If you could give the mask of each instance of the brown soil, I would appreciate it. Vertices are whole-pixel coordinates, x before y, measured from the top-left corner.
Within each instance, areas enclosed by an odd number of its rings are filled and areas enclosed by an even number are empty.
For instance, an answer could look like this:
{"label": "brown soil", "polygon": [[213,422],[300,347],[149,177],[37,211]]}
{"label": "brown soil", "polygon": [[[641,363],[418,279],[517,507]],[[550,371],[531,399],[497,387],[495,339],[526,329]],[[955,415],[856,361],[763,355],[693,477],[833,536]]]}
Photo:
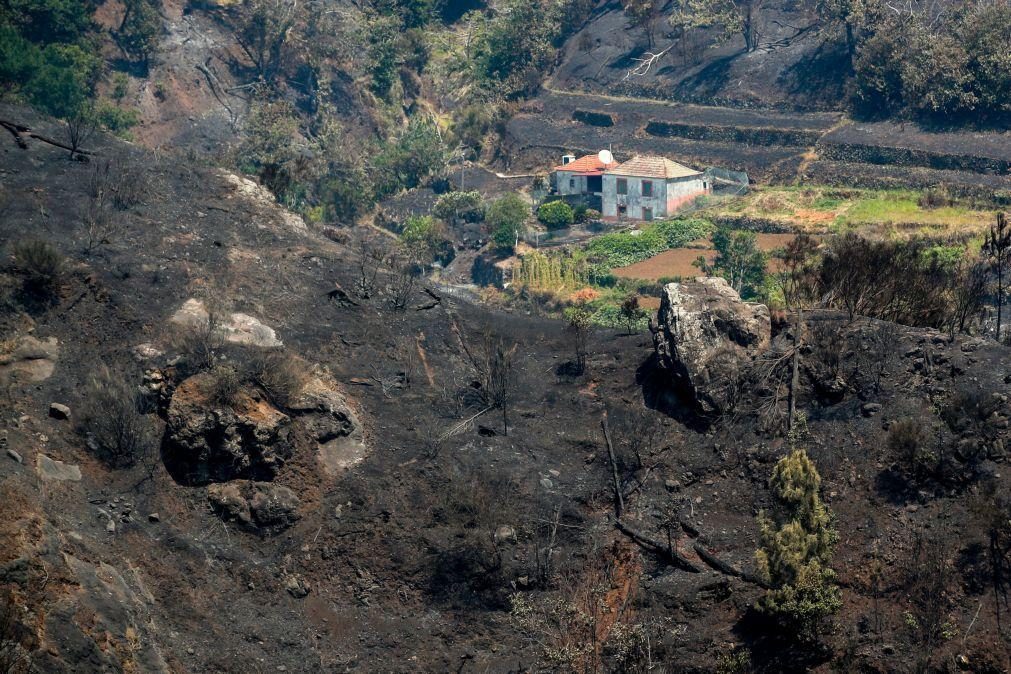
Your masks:
{"label": "brown soil", "polygon": [[702,273],[692,264],[701,254],[710,264],[715,258],[717,253],[713,250],[705,250],[693,248],[679,248],[665,251],[652,258],[624,267],[611,270],[617,277],[650,280],[658,280],[662,278],[694,277]]}

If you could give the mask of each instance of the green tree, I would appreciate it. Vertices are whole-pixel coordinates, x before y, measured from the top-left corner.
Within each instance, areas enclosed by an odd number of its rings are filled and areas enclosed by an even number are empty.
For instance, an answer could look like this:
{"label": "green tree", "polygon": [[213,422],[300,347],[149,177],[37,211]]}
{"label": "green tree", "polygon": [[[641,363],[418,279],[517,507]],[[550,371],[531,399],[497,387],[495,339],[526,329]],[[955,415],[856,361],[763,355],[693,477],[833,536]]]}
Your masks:
{"label": "green tree", "polygon": [[150,0],[126,0],[124,16],[118,29],[115,34],[116,41],[127,56],[140,62],[146,67],[150,59],[155,54],[162,29],[162,21],[157,9]]}
{"label": "green tree", "polygon": [[1011,7],[1006,3],[979,3],[969,9],[965,19],[959,24],[958,35],[970,58],[967,68],[973,75],[979,108],[985,113],[1004,116],[1011,111],[1011,51],[1008,47],[1009,39],[1008,27],[1011,23]]}
{"label": "green tree", "polygon": [[820,474],[803,449],[797,449],[777,462],[770,483],[773,494],[786,514],[777,523],[763,511],[759,513],[760,544],[756,554],[758,574],[771,587],[756,606],[802,640],[816,639],[827,619],[841,607],[840,593],[835,581],[835,574],[829,566],[833,547],[837,539],[830,512],[819,498]]}
{"label": "green tree", "polygon": [[400,236],[401,242],[412,259],[428,263],[444,251],[447,245],[447,241],[441,223],[430,216],[411,216],[406,222]]}
{"label": "green tree", "polygon": [[583,304],[577,304],[564,310],[564,314],[568,325],[568,329],[572,333],[573,339],[575,374],[580,375],[586,371],[588,355],[588,343],[592,319],[592,312]]}
{"label": "green tree", "polygon": [[80,112],[92,95],[102,64],[100,57],[76,45],[60,44],[53,44],[45,47],[41,53],[41,62],[29,81],[24,84],[23,91],[32,104],[53,116],[66,119]]}
{"label": "green tree", "polygon": [[378,11],[384,15],[398,17],[401,27],[407,29],[424,27],[435,16],[433,0],[377,0],[375,4]]}
{"label": "green tree", "polygon": [[544,74],[551,65],[554,55],[553,41],[560,32],[560,22],[556,4],[545,0],[507,0],[496,11],[477,41],[475,52],[475,62],[480,77],[485,79],[508,96],[527,95],[537,90]]}
{"label": "green tree", "polygon": [[632,335],[640,325],[644,322],[647,317],[647,312],[640,305],[638,295],[632,293],[621,304],[620,312],[626,326],[629,335]]}
{"label": "green tree", "polygon": [[743,297],[749,298],[757,296],[764,285],[766,257],[758,248],[756,235],[752,232],[733,230],[728,227],[720,227],[713,235],[712,240],[718,255],[710,267],[701,256],[695,263],[707,274],[717,273],[727,279],[728,283]]}
{"label": "green tree", "polygon": [[527,219],[530,214],[530,209],[525,200],[519,195],[515,193],[510,193],[494,201],[488,208],[485,219],[486,225],[496,246],[501,249],[512,250],[518,235],[523,232]]}
{"label": "green tree", "polygon": [[454,226],[464,222],[472,223],[482,221],[485,216],[485,208],[482,195],[476,191],[453,191],[441,195],[436,202],[432,212],[434,216],[447,223]]}
{"label": "green tree", "polygon": [[426,179],[443,174],[448,162],[448,152],[439,129],[433,121],[418,115],[410,118],[407,127],[400,136],[391,142],[387,142],[373,160],[372,167],[376,184],[377,196],[381,198],[395,193],[403,189],[410,189],[421,185]]}
{"label": "green tree", "polygon": [[242,142],[238,151],[238,165],[244,172],[257,175],[274,193],[282,201],[293,207],[293,198],[298,189],[296,171],[299,163],[295,161],[299,154],[298,121],[294,107],[286,100],[254,102],[246,121]]}
{"label": "green tree", "polygon": [[20,90],[35,74],[40,67],[41,55],[40,49],[20,35],[18,31],[11,25],[0,24],[0,88],[0,94]]}
{"label": "green tree", "polygon": [[387,99],[397,78],[397,73],[400,63],[397,47],[397,39],[399,35],[399,29],[395,21],[387,17],[380,17],[370,23],[369,32],[370,40],[368,50],[368,58],[370,65],[371,89],[376,95]]}
{"label": "green tree", "polygon": [[561,229],[572,225],[574,221],[574,214],[573,210],[566,202],[558,200],[543,204],[538,208],[537,213],[538,220],[550,229]]}
{"label": "green tree", "polygon": [[857,52],[860,36],[868,25],[872,25],[879,20],[880,0],[818,0],[816,10],[820,18],[827,28],[839,27],[843,28],[848,53],[851,63]]}
{"label": "green tree", "polygon": [[99,4],[96,0],[0,0],[0,23],[16,26],[25,38],[37,44],[76,43],[88,36],[96,27],[92,17]]}
{"label": "green tree", "polygon": [[258,78],[264,82],[272,82],[280,67],[289,36],[299,17],[299,4],[294,0],[245,0],[240,8],[234,34],[237,43],[253,65]]}

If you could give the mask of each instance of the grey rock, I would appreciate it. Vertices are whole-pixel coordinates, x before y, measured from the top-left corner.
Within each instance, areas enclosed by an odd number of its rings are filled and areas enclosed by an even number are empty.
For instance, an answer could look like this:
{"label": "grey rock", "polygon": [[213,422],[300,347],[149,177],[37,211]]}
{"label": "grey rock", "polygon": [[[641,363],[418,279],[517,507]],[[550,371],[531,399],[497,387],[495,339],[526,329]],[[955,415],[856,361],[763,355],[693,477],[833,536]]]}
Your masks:
{"label": "grey rock", "polygon": [[234,521],[249,529],[269,533],[275,532],[288,527],[298,520],[300,516],[297,511],[301,504],[300,500],[294,492],[287,487],[266,482],[249,482],[242,479],[226,483],[211,485],[208,489],[208,498],[214,511],[226,521]]}
{"label": "grey rock", "polygon": [[690,394],[700,411],[706,414],[719,413],[725,409],[730,400],[732,375],[741,370],[767,349],[771,338],[771,323],[769,311],[765,305],[746,302],[722,278],[700,277],[693,281],[669,284],[663,288],[656,324],[652,326],[654,345],[660,367],[669,373],[675,386]]}
{"label": "grey rock", "polygon": [[8,457],[9,457],[18,463],[23,463],[23,458],[19,453],[12,449],[7,448],[6,453]]}
{"label": "grey rock", "polygon": [[41,478],[46,480],[65,481],[80,481],[82,476],[79,466],[52,459],[44,454],[37,454],[36,469]]}
{"label": "grey rock", "polygon": [[149,522],[156,523],[160,522],[161,521],[160,516],[159,514],[155,512],[156,513],[149,513],[148,518]]}
{"label": "grey rock", "polygon": [[49,416],[55,419],[62,420],[66,420],[70,418],[71,411],[69,407],[63,404],[52,402],[49,408]]}
{"label": "grey rock", "polygon": [[869,417],[873,416],[878,413],[879,413],[882,408],[882,404],[870,402],[864,404],[861,408],[861,412],[864,416]]}
{"label": "grey rock", "polygon": [[302,577],[291,575],[285,579],[285,588],[290,595],[296,599],[300,599],[305,597],[309,594],[311,589],[309,585]]}

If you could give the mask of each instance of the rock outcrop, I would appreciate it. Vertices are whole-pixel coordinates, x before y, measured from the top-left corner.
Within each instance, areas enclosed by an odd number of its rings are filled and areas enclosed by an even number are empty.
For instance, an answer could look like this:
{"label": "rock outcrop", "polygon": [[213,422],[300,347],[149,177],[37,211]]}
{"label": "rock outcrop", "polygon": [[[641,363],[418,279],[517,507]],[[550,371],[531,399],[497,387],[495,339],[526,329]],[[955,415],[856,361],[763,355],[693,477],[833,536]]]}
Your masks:
{"label": "rock outcrop", "polygon": [[244,480],[237,480],[231,482],[211,485],[208,489],[208,498],[213,509],[226,521],[234,521],[245,527],[265,533],[275,532],[288,527],[299,519],[298,509],[301,504],[300,500],[292,490],[285,486],[264,482],[252,482]]}
{"label": "rock outcrop", "polygon": [[30,335],[24,335],[13,342],[8,350],[0,349],[0,384],[6,384],[12,380],[16,381],[37,382],[45,380],[52,375],[61,349],[55,336],[42,341]]}
{"label": "rock outcrop", "polygon": [[[219,318],[220,323],[215,326],[216,331],[221,338],[228,342],[241,345],[271,348],[284,346],[274,330],[256,318],[243,313],[229,313]],[[210,313],[202,301],[191,297],[171,316],[170,321],[182,329],[206,331],[210,320]]]}
{"label": "rock outcrop", "polygon": [[167,412],[166,463],[178,479],[193,484],[228,481],[239,478],[270,480],[293,452],[290,435],[291,418],[279,410],[257,391],[250,389],[240,390],[229,404],[220,404],[212,399],[213,378],[207,374],[198,374],[182,382],[174,392]]}
{"label": "rock outcrop", "polygon": [[657,358],[661,368],[670,373],[674,385],[690,396],[701,413],[709,415],[724,411],[730,401],[737,376],[761,353],[769,346],[771,335],[770,313],[765,305],[743,301],[723,278],[700,277],[692,281],[668,284],[662,291],[661,303],[655,323],[651,326]]}
{"label": "rock outcrop", "polygon": [[267,481],[273,480],[279,468],[293,455],[296,435],[317,443],[320,463],[327,473],[336,474],[358,463],[366,454],[360,423],[336,382],[324,371],[317,371],[307,378],[300,391],[286,399],[282,407],[275,405],[261,389],[246,384],[227,404],[213,400],[214,379],[210,374],[198,374],[182,382],[175,390],[168,405],[166,439],[166,464],[178,480],[191,484],[226,482],[240,478]]}

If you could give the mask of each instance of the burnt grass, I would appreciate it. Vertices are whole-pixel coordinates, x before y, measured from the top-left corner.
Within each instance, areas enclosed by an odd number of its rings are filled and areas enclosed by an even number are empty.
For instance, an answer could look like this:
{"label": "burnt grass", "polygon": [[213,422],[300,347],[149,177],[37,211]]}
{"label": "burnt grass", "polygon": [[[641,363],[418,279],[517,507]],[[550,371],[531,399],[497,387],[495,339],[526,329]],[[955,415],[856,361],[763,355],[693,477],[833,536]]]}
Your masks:
{"label": "burnt grass", "polygon": [[[809,355],[800,406],[808,416],[804,442],[823,475],[823,497],[835,514],[840,540],[835,556],[844,605],[817,648],[780,643],[750,608],[763,590],[697,562],[700,573],[678,570],[617,532],[600,419],[607,413],[629,502],[626,518],[658,538],[665,511],[673,507],[695,532],[677,534],[684,555],[696,541],[735,567],[752,569],[758,509],[773,507],[765,481],[789,445],[748,396],[738,415],[717,421],[699,419],[653,366],[651,336],[599,330],[590,335],[587,373],[571,376],[572,338],[562,323],[517,306],[508,312],[462,301],[432,285],[440,304],[418,289],[403,312],[392,309],[387,289],[397,278],[384,270],[376,295],[355,305],[328,300],[328,290],[355,288],[358,241],[384,239],[365,227],[332,238],[284,219],[275,205],[241,196],[218,170],[141,152],[103,137],[91,144],[102,155],[84,164],[38,142],[25,151],[2,139],[3,241],[43,238],[66,255],[67,268],[56,303],[26,318],[9,305],[2,337],[57,338],[62,348],[54,373],[42,382],[8,384],[2,408],[8,446],[23,455],[24,465],[0,455],[0,580],[17,592],[40,629],[36,662],[43,671],[143,670],[155,652],[171,671],[623,671],[640,671],[642,659],[619,660],[621,623],[652,630],[651,653],[669,671],[714,671],[733,643],[747,646],[756,671],[800,670],[833,662],[852,671],[906,671],[912,662],[940,670],[959,653],[995,672],[1009,664],[996,630],[981,547],[985,541],[967,506],[987,476],[1006,490],[1002,457],[948,463],[935,475],[913,475],[886,447],[887,426],[909,416],[931,426],[944,449],[959,439],[939,415],[960,392],[1007,392],[1008,352],[990,344],[834,315],[820,315],[827,335]],[[275,478],[303,501],[298,524],[274,536],[258,536],[221,521],[209,509],[206,489],[176,483],[155,448],[131,469],[112,471],[97,461],[70,424],[46,417],[50,401],[80,408],[87,380],[105,367],[139,385],[142,369],[171,370],[168,318],[189,297],[209,297],[271,325],[289,350],[333,372],[362,421],[369,453],[360,464],[335,477],[323,473],[310,447],[302,445]],[[135,172],[144,187],[108,243],[84,254],[81,225],[94,166],[104,159]],[[500,409],[485,410],[476,367],[488,333],[514,346],[507,432]],[[81,482],[42,481],[33,469],[39,453],[81,467]],[[126,599],[110,603],[101,584],[83,580],[80,564],[126,578]],[[110,535],[97,511],[128,499],[139,515]],[[937,605],[959,637],[948,639],[911,628],[907,613],[927,625]],[[939,545],[942,585],[927,594],[922,581],[931,569],[925,541]],[[848,383],[841,395],[819,390],[828,366]],[[146,341],[165,347],[165,355],[139,363],[132,350]],[[589,642],[594,647],[565,664],[547,655]],[[2,113],[58,134],[26,110],[7,108]],[[139,625],[141,646],[131,646],[130,620]],[[289,592],[289,579],[299,578],[309,593]],[[580,606],[592,625],[561,609]]]}

